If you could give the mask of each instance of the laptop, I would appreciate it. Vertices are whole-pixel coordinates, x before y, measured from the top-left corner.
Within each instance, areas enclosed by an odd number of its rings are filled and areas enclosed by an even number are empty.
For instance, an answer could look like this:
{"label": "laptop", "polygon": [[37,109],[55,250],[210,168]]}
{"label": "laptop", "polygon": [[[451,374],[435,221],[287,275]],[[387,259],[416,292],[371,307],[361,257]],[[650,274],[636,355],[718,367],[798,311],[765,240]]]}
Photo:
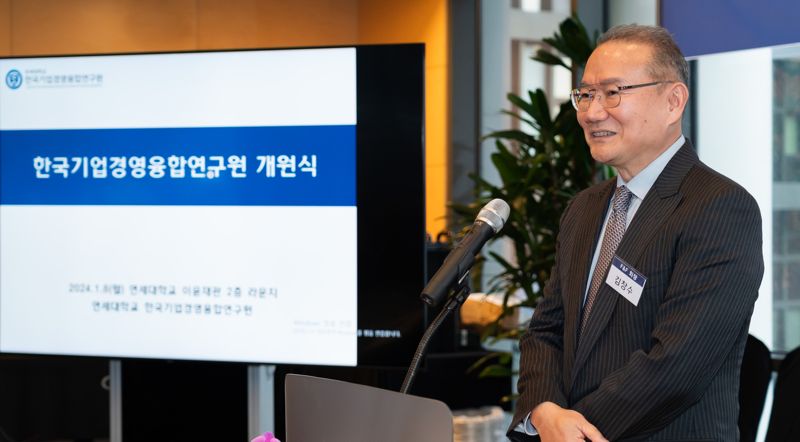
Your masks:
{"label": "laptop", "polygon": [[285,380],[286,442],[445,442],[453,440],[453,417],[448,407],[440,401],[408,395],[372,387],[340,381],[303,375],[288,374]]}

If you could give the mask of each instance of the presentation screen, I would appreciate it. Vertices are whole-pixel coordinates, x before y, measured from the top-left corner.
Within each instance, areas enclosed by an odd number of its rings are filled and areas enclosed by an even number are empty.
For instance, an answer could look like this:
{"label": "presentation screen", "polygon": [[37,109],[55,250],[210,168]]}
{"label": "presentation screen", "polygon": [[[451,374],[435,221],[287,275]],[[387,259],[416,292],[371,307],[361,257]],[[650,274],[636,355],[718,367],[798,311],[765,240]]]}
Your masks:
{"label": "presentation screen", "polygon": [[[359,305],[375,306],[378,293],[360,293],[359,251],[373,226],[362,223],[359,193],[371,184],[358,168],[371,166],[358,152],[381,147],[359,144],[359,105],[375,98],[360,97],[358,47],[334,48],[2,59],[0,95],[0,351],[10,353],[177,359],[354,366],[359,362],[359,336],[378,337],[377,348],[417,336],[419,321],[359,328]],[[407,302],[409,317],[421,316],[420,309]],[[415,268],[408,276],[423,282]],[[417,245],[409,245],[421,254],[422,234]],[[367,214],[382,208],[368,207]]]}

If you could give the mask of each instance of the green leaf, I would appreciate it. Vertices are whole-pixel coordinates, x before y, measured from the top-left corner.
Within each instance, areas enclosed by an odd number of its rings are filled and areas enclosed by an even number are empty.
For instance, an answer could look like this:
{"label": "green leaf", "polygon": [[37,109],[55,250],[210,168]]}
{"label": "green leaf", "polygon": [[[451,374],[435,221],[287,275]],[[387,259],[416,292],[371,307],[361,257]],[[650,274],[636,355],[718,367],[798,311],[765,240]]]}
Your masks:
{"label": "green leaf", "polygon": [[486,367],[480,372],[479,377],[483,378],[492,377],[511,377],[512,373],[511,369],[506,366],[498,365],[491,365]]}
{"label": "green leaf", "polygon": [[535,138],[529,134],[519,130],[504,130],[492,132],[485,137],[490,138],[497,138],[511,140],[516,141],[524,145],[528,145],[532,144],[536,142]]}
{"label": "green leaf", "polygon": [[483,356],[476,361],[467,369],[467,374],[475,371],[479,368],[485,365],[490,361],[497,360],[497,364],[506,364],[510,361],[511,353],[503,352],[492,352]]}
{"label": "green leaf", "polygon": [[[537,89],[534,91],[529,91],[530,104],[536,108],[536,120],[542,128],[542,131],[547,131],[551,130],[553,123],[550,114],[550,110],[547,98],[542,89]],[[546,134],[542,134],[545,142],[547,137],[548,138]]]}
{"label": "green leaf", "polygon": [[514,105],[533,117],[533,120],[541,124],[541,116],[538,112],[538,106],[532,103],[527,102],[522,98],[510,92],[507,96],[508,100]]}
{"label": "green leaf", "polygon": [[537,131],[540,129],[538,125],[533,119],[523,117],[519,113],[511,111],[506,110],[502,110],[501,113],[505,114],[510,116],[516,120],[526,123]]}
{"label": "green leaf", "polygon": [[[510,109],[500,111],[510,116],[518,127],[493,131],[482,138],[495,140],[496,151],[490,156],[491,166],[496,169],[500,183],[489,182],[479,176],[470,174],[475,186],[475,203],[461,205],[451,203],[449,212],[454,219],[448,225],[458,228],[471,225],[479,209],[492,198],[504,198],[512,208],[504,227],[495,237],[509,240],[510,245],[501,253],[490,251],[480,257],[479,262],[493,262],[500,271],[488,278],[486,290],[504,294],[504,304],[501,317],[509,316],[517,307],[508,307],[508,296],[517,291],[524,291],[526,298],[521,305],[533,307],[540,298],[554,262],[555,243],[559,230],[559,219],[569,200],[579,191],[608,175],[607,171],[592,159],[574,109],[568,101],[559,103],[556,114],[551,115],[551,107],[544,90],[537,90],[506,94]],[[561,22],[555,35],[542,40],[549,46],[538,51],[533,58],[546,65],[579,69],[583,67],[596,44],[597,34],[591,39],[581,22],[574,16]],[[498,319],[482,329],[482,339],[503,338],[516,340],[524,330],[520,328],[505,330]],[[489,375],[509,374],[505,358],[496,356],[477,365]],[[479,263],[472,271],[477,278],[482,272]]]}
{"label": "green leaf", "polygon": [[540,48],[532,58],[537,61],[541,62],[548,65],[558,66],[562,66],[570,70],[570,67],[565,64],[561,57],[554,55],[548,51]]}
{"label": "green leaf", "polygon": [[489,252],[489,255],[493,258],[502,266],[507,270],[511,272],[515,271],[517,267],[508,262],[507,260],[495,252]]}

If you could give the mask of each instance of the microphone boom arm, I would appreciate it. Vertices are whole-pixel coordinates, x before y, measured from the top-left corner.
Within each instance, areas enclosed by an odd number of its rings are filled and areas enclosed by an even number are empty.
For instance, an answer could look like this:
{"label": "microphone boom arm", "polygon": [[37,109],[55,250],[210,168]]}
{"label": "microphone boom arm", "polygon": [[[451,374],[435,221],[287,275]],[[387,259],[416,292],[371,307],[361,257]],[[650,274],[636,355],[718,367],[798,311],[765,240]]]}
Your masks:
{"label": "microphone boom arm", "polygon": [[469,269],[467,272],[461,279],[453,294],[428,327],[425,332],[419,343],[401,388],[400,392],[407,395],[431,338],[449,314],[456,310],[465,302],[471,291],[468,282]]}

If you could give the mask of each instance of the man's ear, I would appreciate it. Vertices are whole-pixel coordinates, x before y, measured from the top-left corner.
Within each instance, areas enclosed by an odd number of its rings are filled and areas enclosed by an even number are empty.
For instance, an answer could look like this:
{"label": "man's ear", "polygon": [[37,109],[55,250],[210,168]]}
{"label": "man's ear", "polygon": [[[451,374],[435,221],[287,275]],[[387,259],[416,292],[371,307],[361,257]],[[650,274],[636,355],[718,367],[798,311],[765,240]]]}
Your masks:
{"label": "man's ear", "polygon": [[670,120],[680,121],[681,117],[688,102],[689,94],[688,88],[683,82],[674,82],[670,87],[668,91],[668,109],[671,116]]}

